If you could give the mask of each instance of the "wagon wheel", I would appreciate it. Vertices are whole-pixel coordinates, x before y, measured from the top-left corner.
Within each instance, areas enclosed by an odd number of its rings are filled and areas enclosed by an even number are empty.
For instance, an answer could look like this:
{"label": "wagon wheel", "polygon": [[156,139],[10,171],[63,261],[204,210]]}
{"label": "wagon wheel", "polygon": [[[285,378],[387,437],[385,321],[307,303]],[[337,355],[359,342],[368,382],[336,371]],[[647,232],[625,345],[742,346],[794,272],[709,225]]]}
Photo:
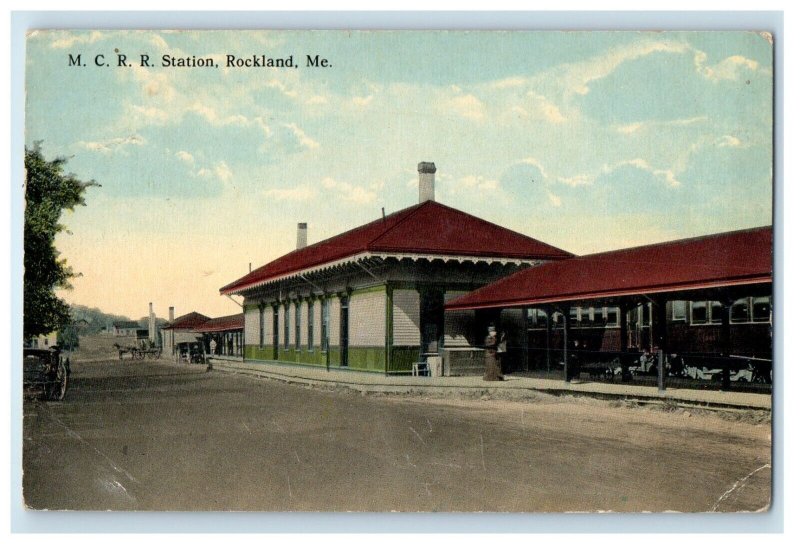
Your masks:
{"label": "wagon wheel", "polygon": [[64,362],[60,361],[57,368],[56,379],[56,383],[50,385],[49,400],[56,401],[60,401],[64,399],[67,390],[69,378],[66,366]]}

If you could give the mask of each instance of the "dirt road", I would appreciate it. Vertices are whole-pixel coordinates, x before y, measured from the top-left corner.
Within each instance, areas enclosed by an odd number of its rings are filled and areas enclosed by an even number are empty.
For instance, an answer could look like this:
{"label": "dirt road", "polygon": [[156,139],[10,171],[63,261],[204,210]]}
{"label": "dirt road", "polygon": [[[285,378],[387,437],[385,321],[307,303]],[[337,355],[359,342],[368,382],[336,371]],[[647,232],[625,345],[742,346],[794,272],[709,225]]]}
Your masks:
{"label": "dirt road", "polygon": [[150,510],[499,511],[553,512],[572,511],[755,511],[767,508],[770,498],[770,425],[725,420],[713,415],[618,406],[602,400],[544,397],[540,402],[460,401],[390,398],[311,389],[166,362],[108,360],[73,364],[72,387],[64,403],[24,403],[24,493],[28,507],[39,509]]}

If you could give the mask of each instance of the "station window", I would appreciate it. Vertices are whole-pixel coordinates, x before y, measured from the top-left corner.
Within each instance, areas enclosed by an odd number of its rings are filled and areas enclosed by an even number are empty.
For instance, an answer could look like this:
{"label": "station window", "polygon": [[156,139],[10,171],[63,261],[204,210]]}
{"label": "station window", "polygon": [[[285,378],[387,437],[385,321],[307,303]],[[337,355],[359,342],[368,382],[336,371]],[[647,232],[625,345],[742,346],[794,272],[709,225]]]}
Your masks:
{"label": "station window", "polygon": [[265,336],[265,309],[263,305],[259,307],[259,346],[262,347],[264,346]]}
{"label": "station window", "polygon": [[309,299],[308,306],[308,325],[307,346],[309,351],[313,351],[314,339],[314,301]]}
{"label": "station window", "polygon": [[693,301],[691,304],[691,324],[704,324],[708,323],[708,308],[707,301]]}
{"label": "station window", "polygon": [[766,322],[771,321],[771,315],[772,311],[771,308],[770,297],[753,297],[753,311],[752,313],[754,322]]}
{"label": "station window", "polygon": [[714,323],[721,323],[722,321],[723,307],[721,303],[716,301],[709,301],[710,308],[711,322]]}
{"label": "station window", "polygon": [[617,307],[608,307],[604,310],[606,310],[606,326],[617,326],[621,323],[619,321],[620,309]]}
{"label": "station window", "polygon": [[591,310],[592,320],[595,326],[600,326],[604,325],[603,307],[592,307]]}
{"label": "station window", "polygon": [[686,301],[680,300],[675,300],[671,302],[672,312],[672,321],[681,322],[687,322],[687,312]]}
{"label": "station window", "polygon": [[301,320],[302,316],[301,303],[296,301],[295,306],[295,349],[299,351],[301,348]]}
{"label": "station window", "polygon": [[321,350],[326,353],[328,349],[329,339],[330,310],[329,300],[325,297],[321,302]]}
{"label": "station window", "polygon": [[750,321],[751,312],[750,307],[750,298],[743,298],[735,301],[731,307],[730,319],[731,323],[745,323]]}
{"label": "station window", "polygon": [[579,312],[580,308],[572,307],[571,307],[569,311],[570,326],[571,325],[576,325],[578,322],[579,316]]}
{"label": "station window", "polygon": [[284,349],[288,350],[290,345],[289,341],[290,323],[290,316],[291,310],[290,312],[291,306],[287,305],[284,306]]}
{"label": "station window", "polygon": [[547,328],[547,314],[545,311],[538,309],[528,309],[527,314],[527,322],[529,328]]}

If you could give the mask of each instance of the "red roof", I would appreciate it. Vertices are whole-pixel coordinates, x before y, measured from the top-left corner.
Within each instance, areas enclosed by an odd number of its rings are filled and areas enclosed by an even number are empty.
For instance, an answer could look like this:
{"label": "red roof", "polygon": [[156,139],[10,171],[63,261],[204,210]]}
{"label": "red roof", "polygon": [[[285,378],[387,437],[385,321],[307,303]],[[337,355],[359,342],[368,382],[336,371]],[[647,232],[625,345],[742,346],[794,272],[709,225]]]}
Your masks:
{"label": "red roof", "polygon": [[200,326],[195,329],[198,332],[218,332],[242,329],[244,328],[244,313],[238,313],[232,315],[210,319]]}
{"label": "red roof", "polygon": [[458,255],[466,256],[552,260],[573,257],[569,253],[534,239],[434,201],[426,201],[307,247],[289,253],[257,269],[220,289],[221,294],[231,294],[260,283],[311,267],[331,262],[365,252],[377,252]]}
{"label": "red roof", "polygon": [[161,328],[163,329],[194,330],[209,320],[210,318],[202,314],[196,312],[192,312],[176,318],[173,322]]}
{"label": "red roof", "polygon": [[449,302],[446,306],[448,310],[522,306],[574,300],[605,298],[622,296],[772,282],[772,227],[757,228],[601,253],[546,264],[525,269]]}

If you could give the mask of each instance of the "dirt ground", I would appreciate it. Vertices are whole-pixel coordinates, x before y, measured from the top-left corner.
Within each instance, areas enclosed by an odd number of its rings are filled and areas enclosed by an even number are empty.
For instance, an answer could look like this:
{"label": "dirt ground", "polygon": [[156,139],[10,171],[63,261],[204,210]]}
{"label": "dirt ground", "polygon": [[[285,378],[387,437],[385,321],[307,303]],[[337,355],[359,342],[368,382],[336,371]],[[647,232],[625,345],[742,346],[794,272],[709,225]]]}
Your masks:
{"label": "dirt ground", "polygon": [[364,395],[346,390],[322,390],[170,363],[118,360],[74,363],[72,387],[65,403],[26,402],[24,409],[24,499],[30,508],[112,510],[411,511],[482,511],[521,512],[762,511],[769,506],[771,491],[771,425],[742,413],[712,413],[669,406],[658,409],[592,399],[542,395],[533,402]]}

